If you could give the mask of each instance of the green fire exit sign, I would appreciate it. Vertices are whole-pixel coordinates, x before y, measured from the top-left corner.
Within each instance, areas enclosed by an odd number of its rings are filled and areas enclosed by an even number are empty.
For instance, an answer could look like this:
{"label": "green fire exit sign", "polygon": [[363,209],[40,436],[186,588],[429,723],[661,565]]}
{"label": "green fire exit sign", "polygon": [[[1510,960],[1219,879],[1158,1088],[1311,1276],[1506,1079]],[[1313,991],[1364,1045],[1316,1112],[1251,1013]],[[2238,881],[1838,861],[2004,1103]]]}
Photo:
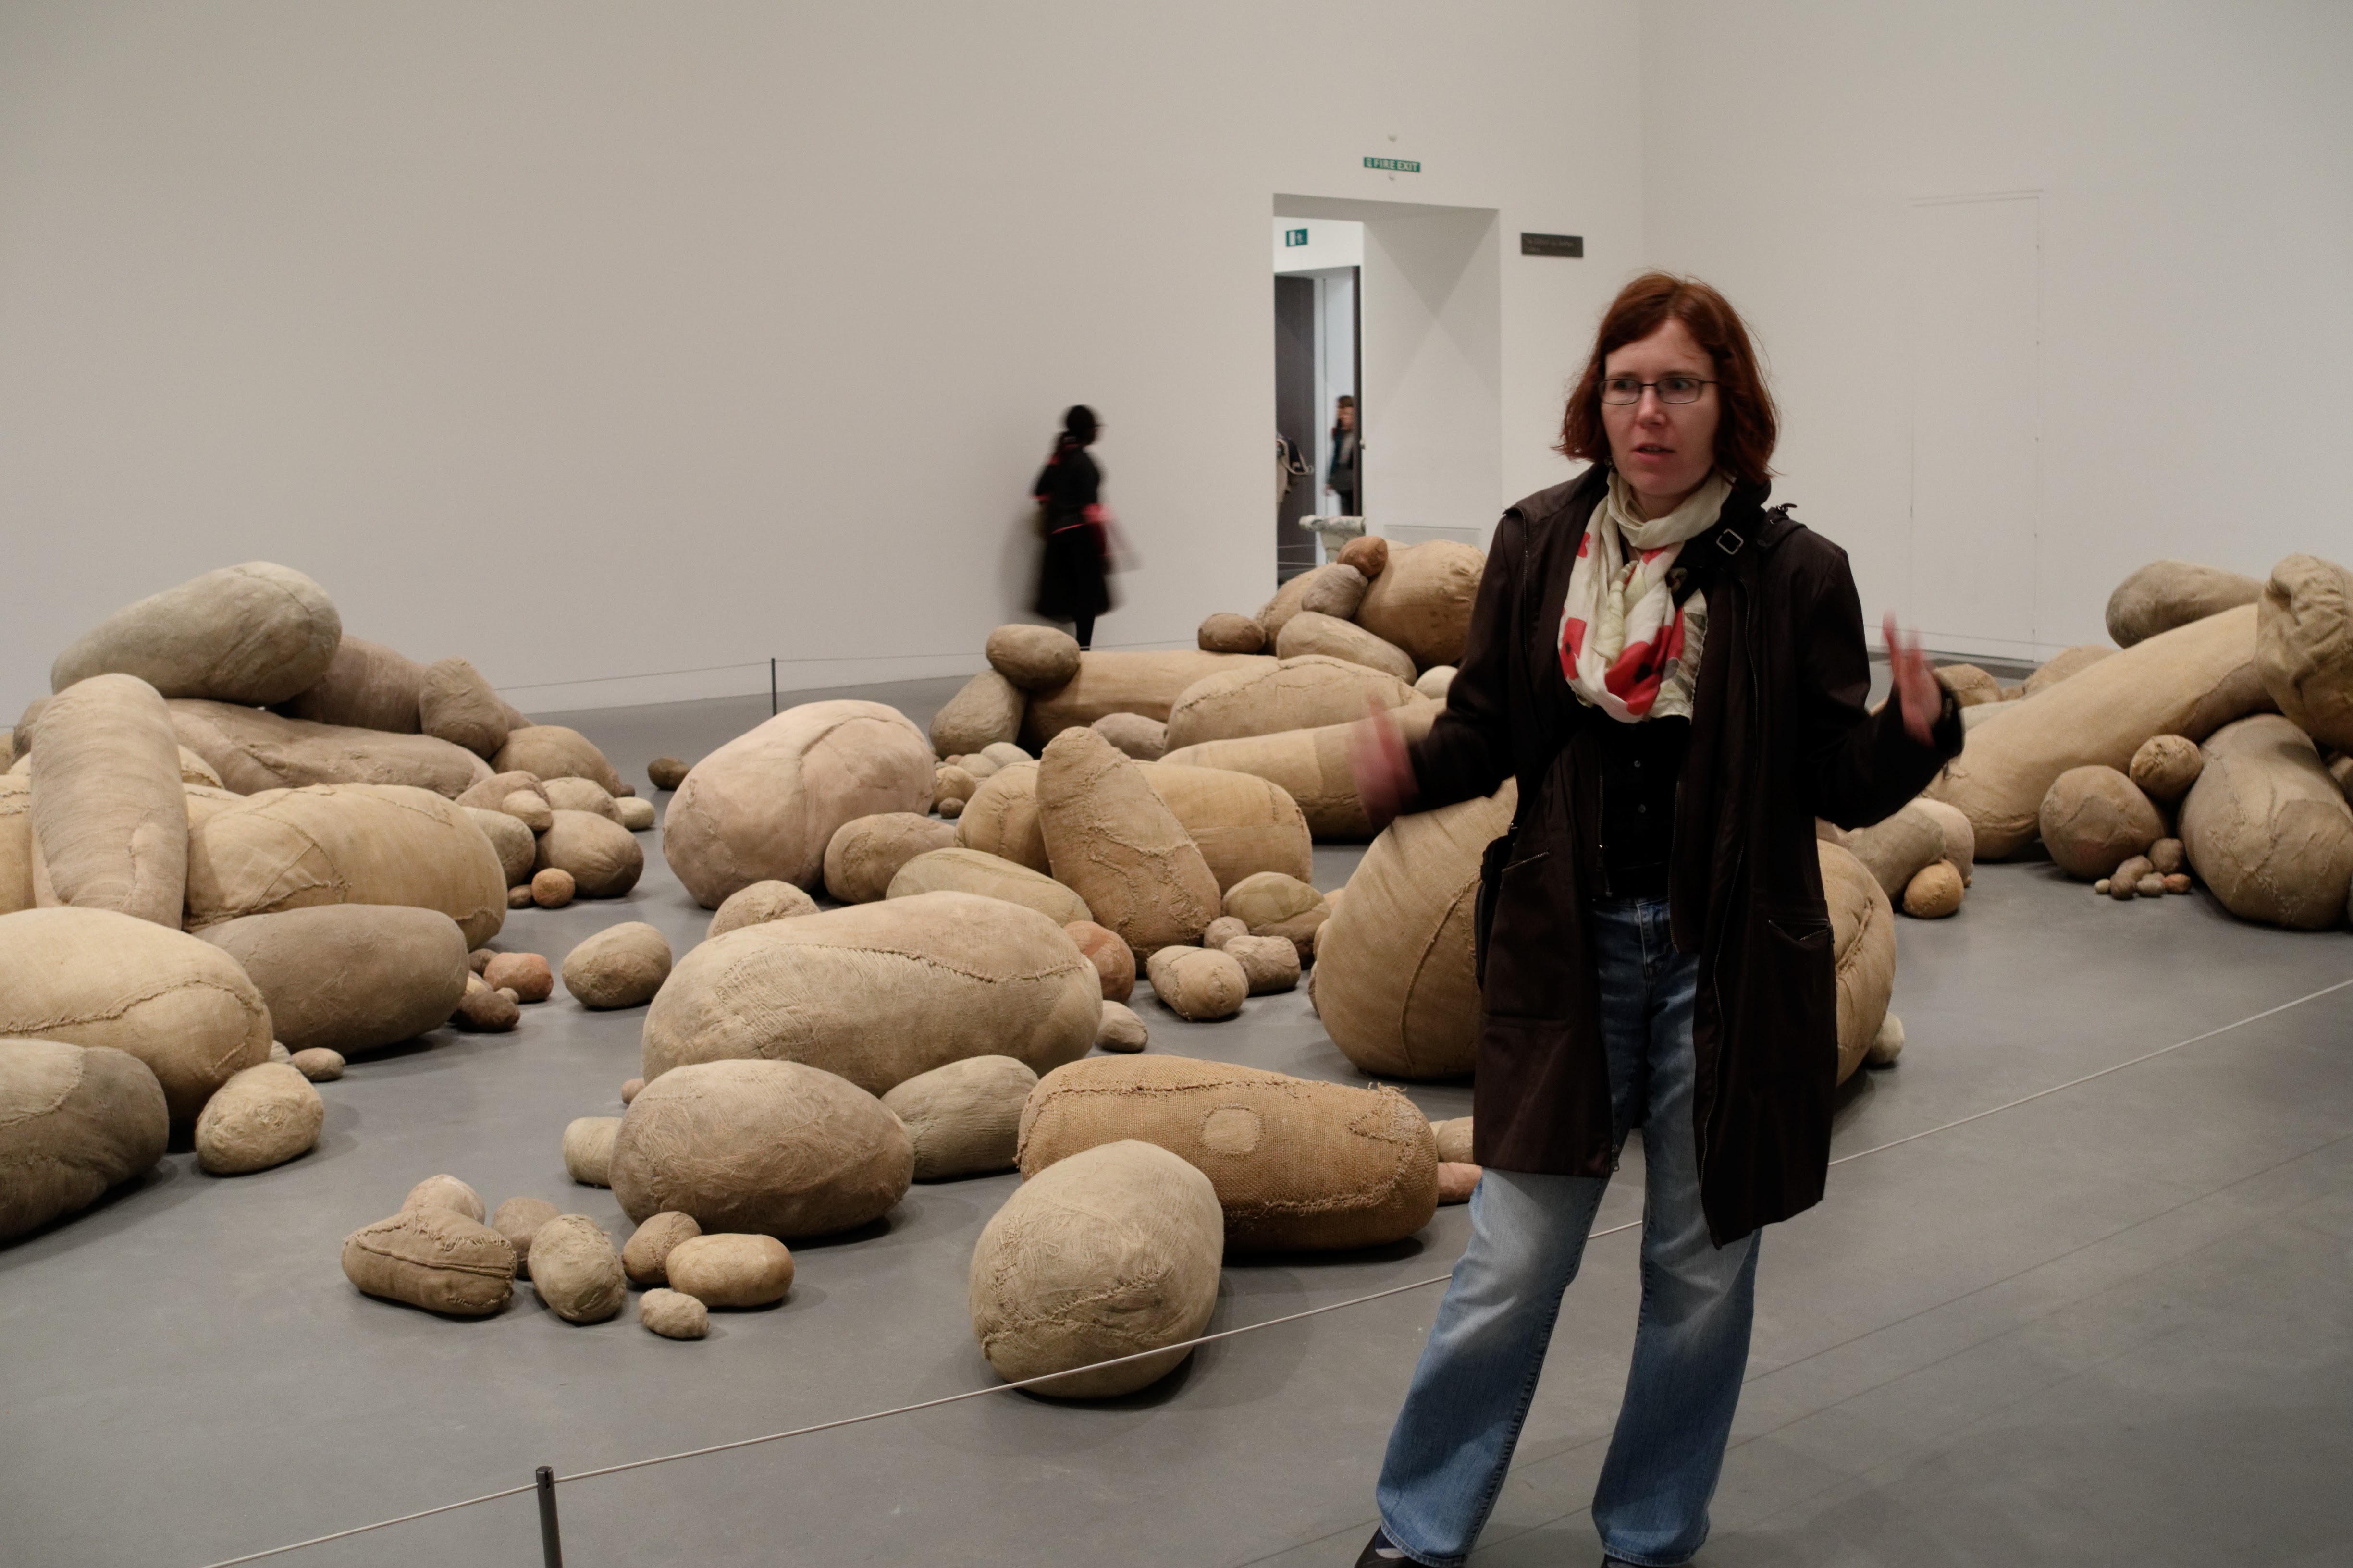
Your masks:
{"label": "green fire exit sign", "polygon": [[1284,242],[1287,247],[1307,247],[1309,241],[1307,229],[1303,227],[1285,230]]}
{"label": "green fire exit sign", "polygon": [[1364,168],[1397,172],[1418,173],[1422,170],[1419,162],[1378,157],[1366,156],[1363,160]]}

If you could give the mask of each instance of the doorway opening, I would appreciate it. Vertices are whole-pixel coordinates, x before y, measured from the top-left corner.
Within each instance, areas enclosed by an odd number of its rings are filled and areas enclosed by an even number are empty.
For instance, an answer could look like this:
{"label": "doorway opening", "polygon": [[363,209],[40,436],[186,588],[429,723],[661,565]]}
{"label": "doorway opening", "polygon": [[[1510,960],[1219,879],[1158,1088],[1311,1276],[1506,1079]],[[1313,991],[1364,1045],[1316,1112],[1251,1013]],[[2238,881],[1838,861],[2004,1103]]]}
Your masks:
{"label": "doorway opening", "polygon": [[[1445,537],[1483,546],[1502,501],[1501,226],[1496,210],[1279,194],[1272,200],[1276,417],[1279,459],[1275,525],[1278,582],[1318,564],[1346,530],[1304,530],[1301,519],[1350,514],[1362,520],[1362,531],[1404,545]],[[1334,483],[1334,458],[1356,452],[1354,495]],[[1353,430],[1341,431],[1338,409],[1342,396],[1351,399]]]}
{"label": "doorway opening", "polygon": [[1361,419],[1361,291],[1362,224],[1345,220],[1275,219],[1274,305],[1277,444],[1276,571],[1278,584],[1322,563],[1321,538],[1300,525],[1306,516],[1362,515],[1361,463],[1356,459]]}

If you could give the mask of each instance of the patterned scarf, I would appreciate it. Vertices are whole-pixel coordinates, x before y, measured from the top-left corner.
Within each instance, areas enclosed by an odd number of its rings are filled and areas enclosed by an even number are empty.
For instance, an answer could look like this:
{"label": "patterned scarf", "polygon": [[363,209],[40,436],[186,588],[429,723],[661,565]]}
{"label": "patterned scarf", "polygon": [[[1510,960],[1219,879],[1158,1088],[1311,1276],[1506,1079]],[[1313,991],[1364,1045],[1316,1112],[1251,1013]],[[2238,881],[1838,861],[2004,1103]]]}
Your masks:
{"label": "patterned scarf", "polygon": [[1704,595],[1695,591],[1677,606],[1669,576],[1683,544],[1715,524],[1732,486],[1716,474],[1665,518],[1641,520],[1621,475],[1614,471],[1578,549],[1565,605],[1559,644],[1563,671],[1579,700],[1629,724],[1655,717],[1689,716],[1706,622]]}

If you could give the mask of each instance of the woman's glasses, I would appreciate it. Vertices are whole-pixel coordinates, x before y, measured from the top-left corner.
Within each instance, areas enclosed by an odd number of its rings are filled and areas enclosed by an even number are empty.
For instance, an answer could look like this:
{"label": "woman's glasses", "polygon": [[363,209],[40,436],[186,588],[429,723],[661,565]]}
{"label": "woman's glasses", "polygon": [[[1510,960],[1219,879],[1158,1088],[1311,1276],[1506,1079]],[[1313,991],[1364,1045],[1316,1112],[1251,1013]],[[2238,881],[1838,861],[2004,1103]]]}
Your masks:
{"label": "woman's glasses", "polygon": [[1606,377],[1601,385],[1601,402],[1615,405],[1630,405],[1639,403],[1645,388],[1655,389],[1660,403],[1671,405],[1689,405],[1698,400],[1702,388],[1718,383],[1685,375],[1671,375],[1650,383],[1628,376]]}

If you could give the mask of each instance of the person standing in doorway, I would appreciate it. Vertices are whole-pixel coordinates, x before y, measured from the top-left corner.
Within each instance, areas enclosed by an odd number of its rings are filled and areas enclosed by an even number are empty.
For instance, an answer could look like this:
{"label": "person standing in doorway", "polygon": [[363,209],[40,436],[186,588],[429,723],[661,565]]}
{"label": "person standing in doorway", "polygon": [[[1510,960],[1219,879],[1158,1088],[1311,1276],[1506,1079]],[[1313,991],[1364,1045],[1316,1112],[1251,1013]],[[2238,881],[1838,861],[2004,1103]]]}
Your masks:
{"label": "person standing in doorway", "polygon": [[1065,412],[1062,431],[1032,488],[1044,542],[1035,612],[1050,620],[1071,622],[1081,649],[1090,649],[1095,619],[1113,606],[1108,580],[1108,514],[1100,499],[1102,475],[1087,449],[1095,441],[1101,427],[1094,413],[1086,405],[1073,405]]}
{"label": "person standing in doorway", "polygon": [[1332,433],[1332,457],[1327,475],[1326,489],[1337,496],[1339,516],[1361,516],[1358,509],[1360,438],[1356,425],[1356,405],[1353,395],[1343,395],[1337,399]]}
{"label": "person standing in doorway", "polygon": [[1702,1546],[1748,1356],[1760,1229],[1819,1202],[1827,1173],[1837,1057],[1837,990],[1814,819],[1859,827],[1899,810],[1961,749],[1960,714],[1913,640],[1883,623],[1894,690],[1874,712],[1860,599],[1843,551],[1766,503],[1778,418],[1746,331],[1728,302],[1704,282],[1654,273],[1635,279],[1609,308],[1565,415],[1560,451],[1592,467],[1506,510],[1498,527],[1446,710],[1411,746],[1386,717],[1367,718],[1354,736],[1355,781],[1373,820],[1488,795],[1515,778],[1515,817],[1482,863],[1473,1157],[1485,1168],[1470,1204],[1471,1232],[1390,1436],[1376,1493],[1381,1523],[1357,1563],[1463,1563],[1500,1494],[1567,1287],[1629,1131],[1641,1128],[1644,1183],[1640,1317],[1623,1402],[1590,1508],[1609,1568],[1672,1568]]}

